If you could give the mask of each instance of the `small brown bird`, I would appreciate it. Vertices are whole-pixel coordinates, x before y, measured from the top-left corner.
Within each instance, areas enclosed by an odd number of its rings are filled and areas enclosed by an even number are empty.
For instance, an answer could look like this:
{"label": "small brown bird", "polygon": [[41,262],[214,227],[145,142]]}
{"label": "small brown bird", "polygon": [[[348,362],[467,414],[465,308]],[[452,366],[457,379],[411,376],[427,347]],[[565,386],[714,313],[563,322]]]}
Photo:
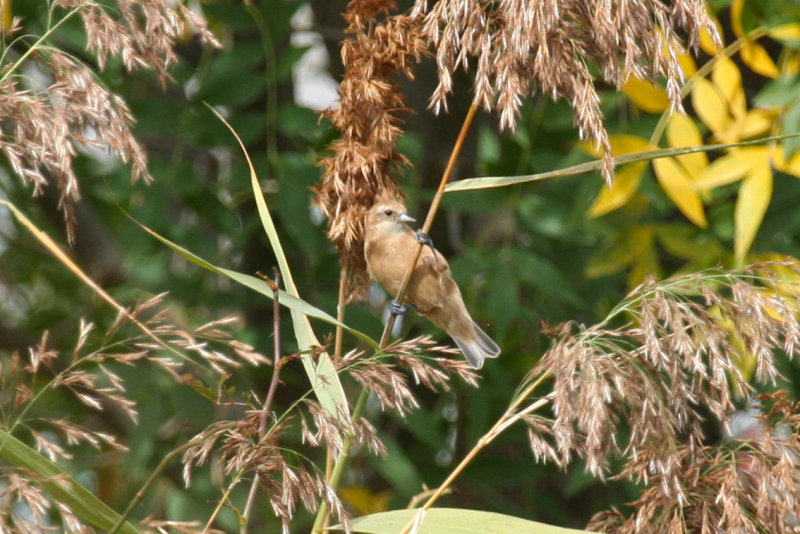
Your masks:
{"label": "small brown bird", "polygon": [[404,299],[421,315],[425,316],[449,335],[459,347],[472,368],[480,370],[486,358],[496,358],[500,353],[500,348],[472,319],[464,304],[460,290],[452,278],[449,266],[444,258],[433,247],[429,239],[420,233],[416,233],[404,223],[415,221],[407,213],[403,203],[396,200],[384,200],[374,204],[367,214],[365,222],[365,257],[369,274],[381,284],[394,298],[397,294],[404,276],[412,261],[419,241],[429,245],[424,248],[411,277]]}

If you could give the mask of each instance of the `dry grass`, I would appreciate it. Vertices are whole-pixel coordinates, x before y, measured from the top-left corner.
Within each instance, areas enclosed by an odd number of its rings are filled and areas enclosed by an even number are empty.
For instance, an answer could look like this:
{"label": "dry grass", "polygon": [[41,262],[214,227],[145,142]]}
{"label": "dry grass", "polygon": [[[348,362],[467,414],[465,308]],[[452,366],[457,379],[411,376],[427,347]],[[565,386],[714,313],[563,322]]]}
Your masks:
{"label": "dry grass", "polygon": [[[616,321],[625,316],[631,323],[611,328],[609,322],[576,331],[564,328],[532,373],[532,377],[552,376],[551,416],[526,414],[534,456],[566,466],[579,457],[594,476],[632,480],[645,488],[629,515],[614,511],[596,515],[589,528],[610,532],[796,532],[800,496],[796,461],[800,456],[797,409],[782,392],[759,395],[763,413],[761,431],[753,438],[732,438],[725,443],[708,443],[707,425],[723,429],[754,394],[754,384],[774,385],[779,376],[778,353],[793,359],[798,350],[800,306],[797,288],[747,272],[737,275],[719,271],[696,274],[662,282],[649,281],[635,290],[612,314]],[[752,381],[743,375],[746,358],[755,360]],[[611,462],[622,460],[622,469],[612,472]],[[769,264],[763,272],[774,272]]]}
{"label": "dry grass", "polygon": [[[145,150],[130,131],[135,121],[125,101],[102,84],[93,69],[103,70],[110,56],[118,56],[129,71],[141,68],[154,70],[163,84],[168,80],[167,70],[176,60],[174,49],[177,40],[191,27],[205,43],[219,46],[203,20],[182,4],[159,0],[145,2],[118,0],[114,9],[93,0],[55,0],[50,6],[56,20],[77,15],[82,19],[87,37],[87,49],[95,55],[97,63],[94,67],[80,62],[76,57],[64,53],[44,40],[34,43],[29,36],[22,35],[18,18],[6,34],[0,73],[0,152],[6,157],[15,173],[39,195],[47,184],[54,181],[60,193],[60,201],[69,239],[74,235],[74,204],[80,200],[80,185],[72,165],[80,147],[97,147],[111,152],[130,165],[132,179],[150,181]],[[25,70],[38,72],[41,83],[23,74]]]}

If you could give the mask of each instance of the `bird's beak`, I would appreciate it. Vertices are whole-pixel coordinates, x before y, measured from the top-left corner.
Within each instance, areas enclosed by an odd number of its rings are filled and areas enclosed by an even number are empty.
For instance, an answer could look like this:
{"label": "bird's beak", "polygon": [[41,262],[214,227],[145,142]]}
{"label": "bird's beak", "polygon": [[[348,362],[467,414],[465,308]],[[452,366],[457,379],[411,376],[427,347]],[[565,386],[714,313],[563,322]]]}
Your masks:
{"label": "bird's beak", "polygon": [[408,213],[404,213],[399,216],[399,221],[407,223],[411,222],[415,222],[415,219],[407,214]]}

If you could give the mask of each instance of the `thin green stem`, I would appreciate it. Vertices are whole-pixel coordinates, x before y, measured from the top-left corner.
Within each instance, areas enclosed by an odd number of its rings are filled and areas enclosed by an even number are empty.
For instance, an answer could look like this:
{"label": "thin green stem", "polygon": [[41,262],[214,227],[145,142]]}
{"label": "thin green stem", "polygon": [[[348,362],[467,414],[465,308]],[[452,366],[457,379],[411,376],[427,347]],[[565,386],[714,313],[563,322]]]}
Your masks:
{"label": "thin green stem", "polygon": [[[335,490],[340,480],[352,446],[352,439],[347,439],[344,444],[341,454],[337,458],[327,482],[329,487]],[[322,528],[328,517],[328,508],[327,503],[323,500],[320,504],[311,533],[322,533]],[[366,389],[362,389],[353,411],[352,418],[355,421],[360,417],[366,405],[369,393]]]}
{"label": "thin green stem", "polygon": [[[542,407],[550,401],[548,397],[540,398],[522,410],[517,410],[542,383],[549,376],[549,372],[545,372],[535,379],[517,395],[504,413],[494,424],[477,442],[473,447],[432,494],[420,509],[424,511],[430,509],[436,502],[448,489],[456,479],[479,453],[507,428],[526,415]],[[417,518],[414,516],[401,531],[401,534],[409,534]]]}

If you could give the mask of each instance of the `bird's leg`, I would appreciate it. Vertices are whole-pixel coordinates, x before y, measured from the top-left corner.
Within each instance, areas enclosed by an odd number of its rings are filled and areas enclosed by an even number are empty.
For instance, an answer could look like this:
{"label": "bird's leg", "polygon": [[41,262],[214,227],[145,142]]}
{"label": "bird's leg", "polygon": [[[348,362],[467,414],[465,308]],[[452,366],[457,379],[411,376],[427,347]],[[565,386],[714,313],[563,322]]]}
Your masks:
{"label": "bird's leg", "polygon": [[438,265],[439,259],[437,252],[434,247],[433,242],[429,235],[423,233],[422,229],[418,229],[416,233],[416,237],[417,241],[423,245],[429,246],[433,254],[435,260]]}

